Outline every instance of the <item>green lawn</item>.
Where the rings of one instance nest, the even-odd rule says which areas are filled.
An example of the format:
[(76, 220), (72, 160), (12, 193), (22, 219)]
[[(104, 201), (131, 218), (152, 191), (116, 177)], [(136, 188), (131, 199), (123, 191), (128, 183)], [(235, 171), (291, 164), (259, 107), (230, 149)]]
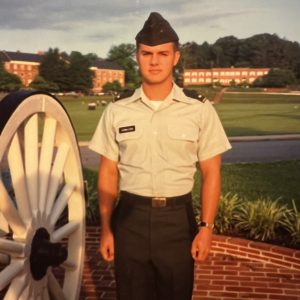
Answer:
[[(300, 208), (300, 191), (299, 187), (300, 169), (300, 161), (283, 161), (285, 162), (263, 163), (235, 164), (224, 164), (222, 167), (222, 194), (224, 195), (228, 193), (235, 194), (246, 200), (255, 200), (260, 198), (264, 199), (268, 198), (274, 200), (280, 198), (283, 203), (290, 203), (293, 198)], [(199, 185), (200, 177), (197, 171), (195, 179), (194, 195), (199, 195)]]
[[(225, 94), (221, 102), (215, 106), (222, 121), (226, 131), (229, 136), (261, 135), (268, 134), (275, 134), (300, 133), (300, 96), (275, 95), (255, 94), (248, 94), (242, 93), (240, 94)], [(101, 102), (103, 98), (99, 97), (60, 97), (63, 103), (70, 115), (78, 137), (80, 141), (88, 141), (90, 139), (104, 108), (101, 104), (97, 106), (96, 111), (88, 110), (88, 103), (97, 101)], [(207, 90), (207, 93), (213, 93), (214, 91)], [(203, 87), (203, 94), (207, 95)]]

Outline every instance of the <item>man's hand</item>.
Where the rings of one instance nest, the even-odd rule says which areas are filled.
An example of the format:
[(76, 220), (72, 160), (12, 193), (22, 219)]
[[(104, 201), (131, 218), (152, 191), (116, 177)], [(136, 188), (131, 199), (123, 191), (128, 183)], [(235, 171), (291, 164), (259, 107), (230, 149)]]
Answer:
[(114, 239), (113, 235), (111, 231), (105, 231), (107, 232), (102, 232), (100, 244), (99, 251), (105, 261), (110, 262), (114, 260)]
[(192, 256), (195, 261), (204, 261), (207, 257), (210, 251), (211, 247), (212, 238), (213, 230), (209, 228), (202, 227), (194, 239), (192, 244), (191, 251)]

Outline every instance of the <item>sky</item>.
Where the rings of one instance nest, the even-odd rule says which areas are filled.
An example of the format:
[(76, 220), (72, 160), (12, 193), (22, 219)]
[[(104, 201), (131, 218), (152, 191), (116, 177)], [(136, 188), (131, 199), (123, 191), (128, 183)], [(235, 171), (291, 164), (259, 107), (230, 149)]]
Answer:
[(105, 59), (111, 47), (126, 43), (135, 43), (135, 36), (142, 27), (150, 12), (155, 11), (161, 13), (167, 19), (178, 34), (181, 43), (193, 41), (201, 45), (205, 41), (211, 44), (215, 42), (218, 38), (232, 35), (238, 38), (247, 38), (257, 34), (265, 33), (276, 34), (280, 37), (292, 41), (300, 42), (300, 0), (295, 0), (0, 0), (0, 50), (34, 53), (41, 51), (46, 51), (50, 48), (57, 48), (68, 53), (72, 51), (78, 51), (84, 54), (93, 53)]

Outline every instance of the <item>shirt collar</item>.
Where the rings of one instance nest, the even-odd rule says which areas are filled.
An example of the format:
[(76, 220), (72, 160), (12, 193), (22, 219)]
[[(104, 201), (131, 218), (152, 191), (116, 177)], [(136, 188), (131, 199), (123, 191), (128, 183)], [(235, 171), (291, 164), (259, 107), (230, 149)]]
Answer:
[[(171, 91), (168, 96), (164, 99), (164, 102), (167, 103), (172, 102), (173, 100), (190, 104), (192, 103), (184, 93), (183, 94), (182, 88), (181, 88), (173, 82), (173, 87)], [(133, 95), (128, 98), (125, 102), (122, 103), (127, 104), (140, 100), (147, 104), (149, 104), (148, 100), (149, 101), (150, 101), (146, 95), (144, 93), (142, 89), (142, 87), (140, 87), (136, 89)]]

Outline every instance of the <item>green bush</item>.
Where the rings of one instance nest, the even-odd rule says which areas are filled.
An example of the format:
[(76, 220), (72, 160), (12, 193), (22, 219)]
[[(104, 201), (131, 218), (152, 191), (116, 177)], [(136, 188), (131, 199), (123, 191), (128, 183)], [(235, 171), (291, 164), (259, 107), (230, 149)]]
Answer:
[(241, 201), (236, 193), (234, 196), (229, 193), (228, 193), (224, 196), (221, 195), (218, 209), (217, 214), (215, 220), (215, 229), (217, 233), (224, 234), (229, 234), (234, 232), (234, 225), (238, 216), (237, 215), (237, 208), (241, 205)]
[(279, 199), (275, 200), (267, 199), (259, 199), (255, 201), (248, 201), (244, 203), (238, 208), (236, 223), (237, 228), (242, 232), (244, 232), (248, 238), (256, 240), (267, 241), (272, 241), (276, 240), (280, 228), (285, 228), (287, 224), (288, 216), (290, 210), (287, 207), (287, 205), (279, 205)]
[(293, 210), (290, 211), (290, 213), (287, 224), (286, 223), (286, 228), (290, 235), (291, 239), (291, 245), (295, 246), (299, 245), (300, 247), (300, 212), (297, 208), (294, 200), (292, 201), (293, 205)]

